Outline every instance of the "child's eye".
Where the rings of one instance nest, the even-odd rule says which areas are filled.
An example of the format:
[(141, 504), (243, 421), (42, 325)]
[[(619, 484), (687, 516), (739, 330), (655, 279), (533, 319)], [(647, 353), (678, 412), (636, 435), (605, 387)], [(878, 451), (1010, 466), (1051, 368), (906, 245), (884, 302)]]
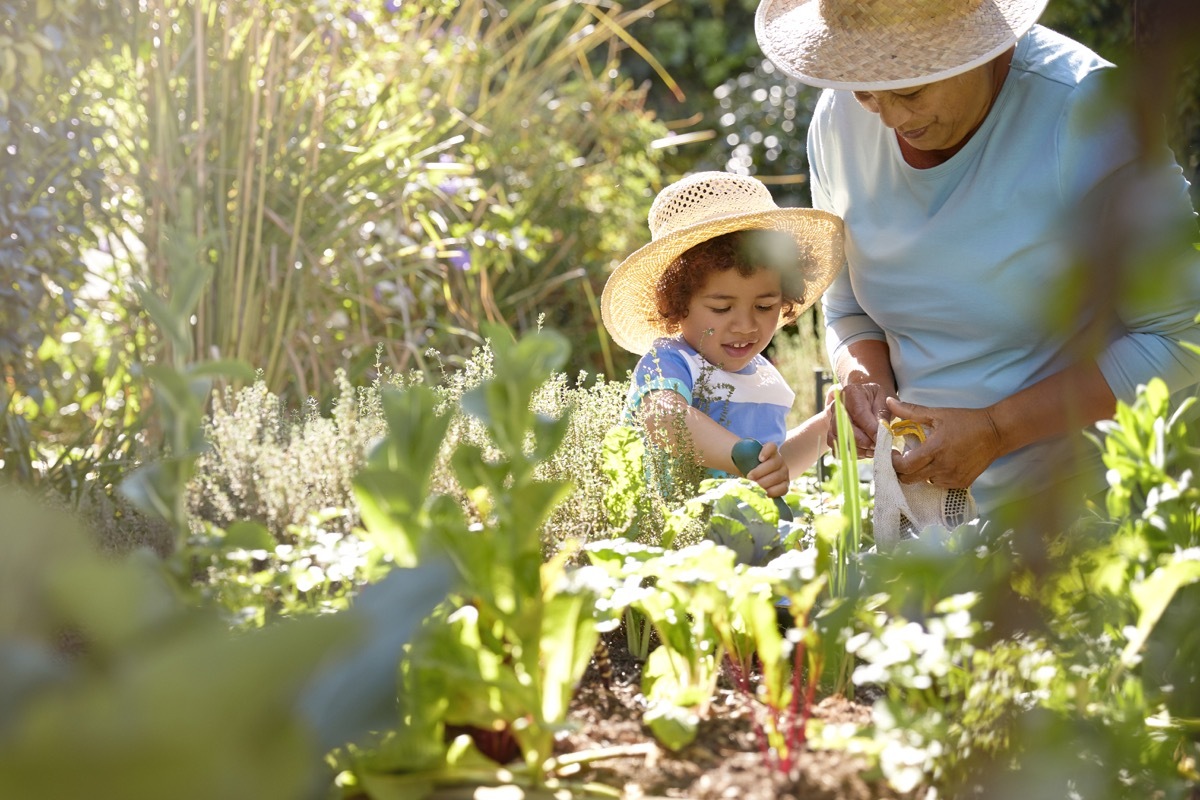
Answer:
[(772, 311), (777, 308), (781, 304), (777, 303), (772, 303), (764, 305), (761, 304), (756, 306), (758, 311), (763, 312), (768, 312)]
[(710, 312), (717, 314), (721, 314), (726, 313), (731, 310), (731, 307), (709, 307)]

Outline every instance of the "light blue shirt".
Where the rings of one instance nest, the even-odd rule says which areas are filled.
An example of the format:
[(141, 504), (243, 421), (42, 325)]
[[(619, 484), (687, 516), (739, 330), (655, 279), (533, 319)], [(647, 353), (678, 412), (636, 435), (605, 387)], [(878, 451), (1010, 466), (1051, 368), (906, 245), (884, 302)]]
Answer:
[[(1126, 118), (1118, 113), (1097, 114), (1092, 102), (1103, 90), (1103, 72), (1112, 65), (1071, 40), (1037, 25), (1017, 45), (1008, 77), (985, 121), (960, 152), (938, 167), (918, 170), (904, 163), (895, 135), (847, 92), (824, 91), (815, 112), (808, 140), (814, 206), (840, 215), (845, 221), (847, 266), (823, 299), (831, 358), (856, 340), (886, 340), (901, 399), (934, 407), (986, 407), (1061, 370), (1071, 362), (1090, 325), (1101, 337), (1097, 363), (1117, 398), (1131, 401), (1138, 386), (1158, 374), (1175, 390), (1200, 382), (1200, 358), (1181, 344), (1200, 341), (1195, 317), (1200, 308), (1200, 266), (1193, 252), (1167, 297), (1135, 298), (1123, 291), (1112, 318), (1065, 313), (1064, 298), (1092, 288), (1069, 285), (1073, 257), (1069, 219), (1103, 180), (1132, 173), (1139, 148)], [(1070, 477), (1061, 471), (1066, 438), (1034, 444), (997, 460), (971, 487), (982, 513), (991, 509), (1025, 478), (1035, 482)], [(1147, 195), (1158, 203), (1149, 213), (1194, 219), (1182, 173), (1172, 160), (1146, 179)], [(1096, 448), (1085, 442), (1076, 474), (1087, 475), (1092, 490), (1104, 487)], [(1091, 274), (1092, 281), (1114, 281), (1111, 275)]]
[[(627, 399), (627, 417), (632, 417), (648, 392), (663, 389), (678, 392), (691, 406), (700, 410), (740, 438), (753, 438), (764, 444), (772, 441), (781, 446), (787, 434), (786, 418), (796, 396), (777, 369), (761, 355), (755, 356), (746, 367), (737, 372), (730, 372), (716, 367), (708, 362), (681, 337), (656, 339), (653, 348), (641, 358), (634, 370)], [(727, 473), (711, 469), (711, 474), (724, 477)]]

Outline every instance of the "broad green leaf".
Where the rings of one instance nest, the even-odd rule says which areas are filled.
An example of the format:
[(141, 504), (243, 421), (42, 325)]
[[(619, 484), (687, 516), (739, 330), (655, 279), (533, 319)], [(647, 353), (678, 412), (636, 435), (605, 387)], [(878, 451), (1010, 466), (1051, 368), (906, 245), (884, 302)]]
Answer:
[(358, 501), (364, 529), (361, 535), (392, 558), (399, 567), (414, 567), (423, 546), (423, 531), (411, 498), (410, 485), (404, 483), (403, 478), (393, 473), (368, 468), (359, 472), (354, 481), (354, 493)]
[(242, 520), (231, 523), (226, 530), (222, 541), (223, 547), (250, 550), (260, 549), (273, 551), (277, 543), (274, 537), (266, 527), (260, 523)]
[(659, 700), (651, 703), (644, 715), (643, 720), (658, 741), (671, 750), (677, 752), (695, 740), (698, 731), (699, 717), (693, 710), (676, 706), (666, 701)]
[(1185, 558), (1175, 557), (1167, 564), (1156, 569), (1143, 580), (1132, 585), (1131, 592), (1139, 611), (1137, 626), (1122, 652), (1122, 662), (1127, 665), (1135, 663), (1138, 654), (1175, 595), (1182, 587), (1200, 580), (1200, 558), (1193, 549)]
[(189, 377), (225, 377), (250, 383), (254, 382), (256, 378), (256, 371), (244, 361), (236, 359), (220, 359), (202, 362), (188, 366), (187, 373)]
[(388, 436), (371, 455), (371, 465), (377, 468), (394, 470), (404, 475), (417, 486), (410, 495), (416, 497), (424, 496), (450, 422), (450, 416), (436, 414), (438, 400), (431, 388), (419, 385), (402, 390), (385, 389), (382, 394), (383, 409), (388, 425)]
[(594, 598), (584, 594), (558, 594), (548, 600), (542, 616), (541, 645), (542, 716), (545, 721), (560, 722), (566, 719), (569, 703), (596, 647), (599, 636), (592, 618), (591, 608)]
[(300, 708), (317, 733), (321, 749), (325, 751), (359, 739), (369, 731), (387, 729), (396, 721), (397, 670), (404, 648), (432, 609), (445, 598), (451, 584), (451, 575), (446, 565), (438, 562), (428, 562), (415, 569), (395, 569), (379, 583), (367, 587), (356, 599), (347, 616), (361, 621), (365, 635), (363, 645), (342, 653), (311, 682), (302, 695)]

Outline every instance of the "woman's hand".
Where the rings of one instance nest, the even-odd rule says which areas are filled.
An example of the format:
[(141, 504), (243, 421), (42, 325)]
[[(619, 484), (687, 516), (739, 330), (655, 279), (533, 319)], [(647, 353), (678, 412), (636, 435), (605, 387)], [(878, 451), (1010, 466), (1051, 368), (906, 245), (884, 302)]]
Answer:
[(777, 445), (771, 441), (763, 445), (759, 458), (759, 464), (746, 475), (748, 479), (758, 483), (770, 497), (780, 497), (786, 494), (789, 488), (790, 479), (788, 467)]
[(892, 460), (898, 479), (907, 484), (925, 482), (944, 488), (967, 488), (1002, 452), (1000, 434), (987, 409), (933, 408), (903, 402), (890, 397), (886, 404), (889, 415), (918, 422), (926, 428), (926, 441), (902, 454), (894, 452)]
[[(877, 383), (850, 383), (840, 387), (843, 402), (853, 426), (857, 455), (861, 458), (868, 458), (874, 455), (875, 438), (879, 421), (891, 417), (886, 404), (887, 399), (894, 396), (890, 390)], [(836, 410), (833, 400), (835, 390), (831, 389), (826, 398), (825, 417), (827, 428), (827, 441), (830, 448), (836, 452), (837, 427), (836, 418)]]

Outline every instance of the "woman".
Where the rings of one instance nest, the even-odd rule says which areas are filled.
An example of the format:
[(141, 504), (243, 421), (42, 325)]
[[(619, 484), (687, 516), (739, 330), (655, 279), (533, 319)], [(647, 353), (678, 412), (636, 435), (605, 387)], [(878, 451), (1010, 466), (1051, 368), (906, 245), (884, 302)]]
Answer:
[[(1127, 117), (1095, 103), (1112, 65), (1076, 42), (1035, 24), (1047, 0), (762, 0), (755, 20), (761, 48), (785, 73), (825, 90), (814, 113), (808, 140), (813, 206), (844, 218), (847, 267), (824, 298), (828, 344), (862, 455), (871, 455), (878, 419), (899, 416), (921, 422), (930, 433), (924, 444), (892, 459), (901, 482), (970, 488), (984, 517), (1005, 502), (1068, 482), (1090, 495), (1104, 488), (1097, 448), (1070, 434), (1114, 413), (1116, 398), (1131, 402), (1139, 385), (1158, 375), (1175, 391), (1200, 382), (1200, 356), (1185, 344), (1200, 342), (1200, 265), (1186, 247), (1175, 248), (1188, 263), (1171, 276), (1170, 296), (1147, 299), (1132, 291), (1105, 302), (1126, 271), (1114, 273), (1105, 259), (1128, 256), (1121, 269), (1165, 268), (1160, 253), (1144, 264), (1131, 252), (1083, 253), (1070, 221), (1085, 218), (1103, 231), (1130, 224), (1129, 206), (1155, 222), (1195, 225), (1183, 174), (1166, 153), (1145, 157)], [(1137, 242), (1165, 242), (1159, 229), (1138, 231)]]

